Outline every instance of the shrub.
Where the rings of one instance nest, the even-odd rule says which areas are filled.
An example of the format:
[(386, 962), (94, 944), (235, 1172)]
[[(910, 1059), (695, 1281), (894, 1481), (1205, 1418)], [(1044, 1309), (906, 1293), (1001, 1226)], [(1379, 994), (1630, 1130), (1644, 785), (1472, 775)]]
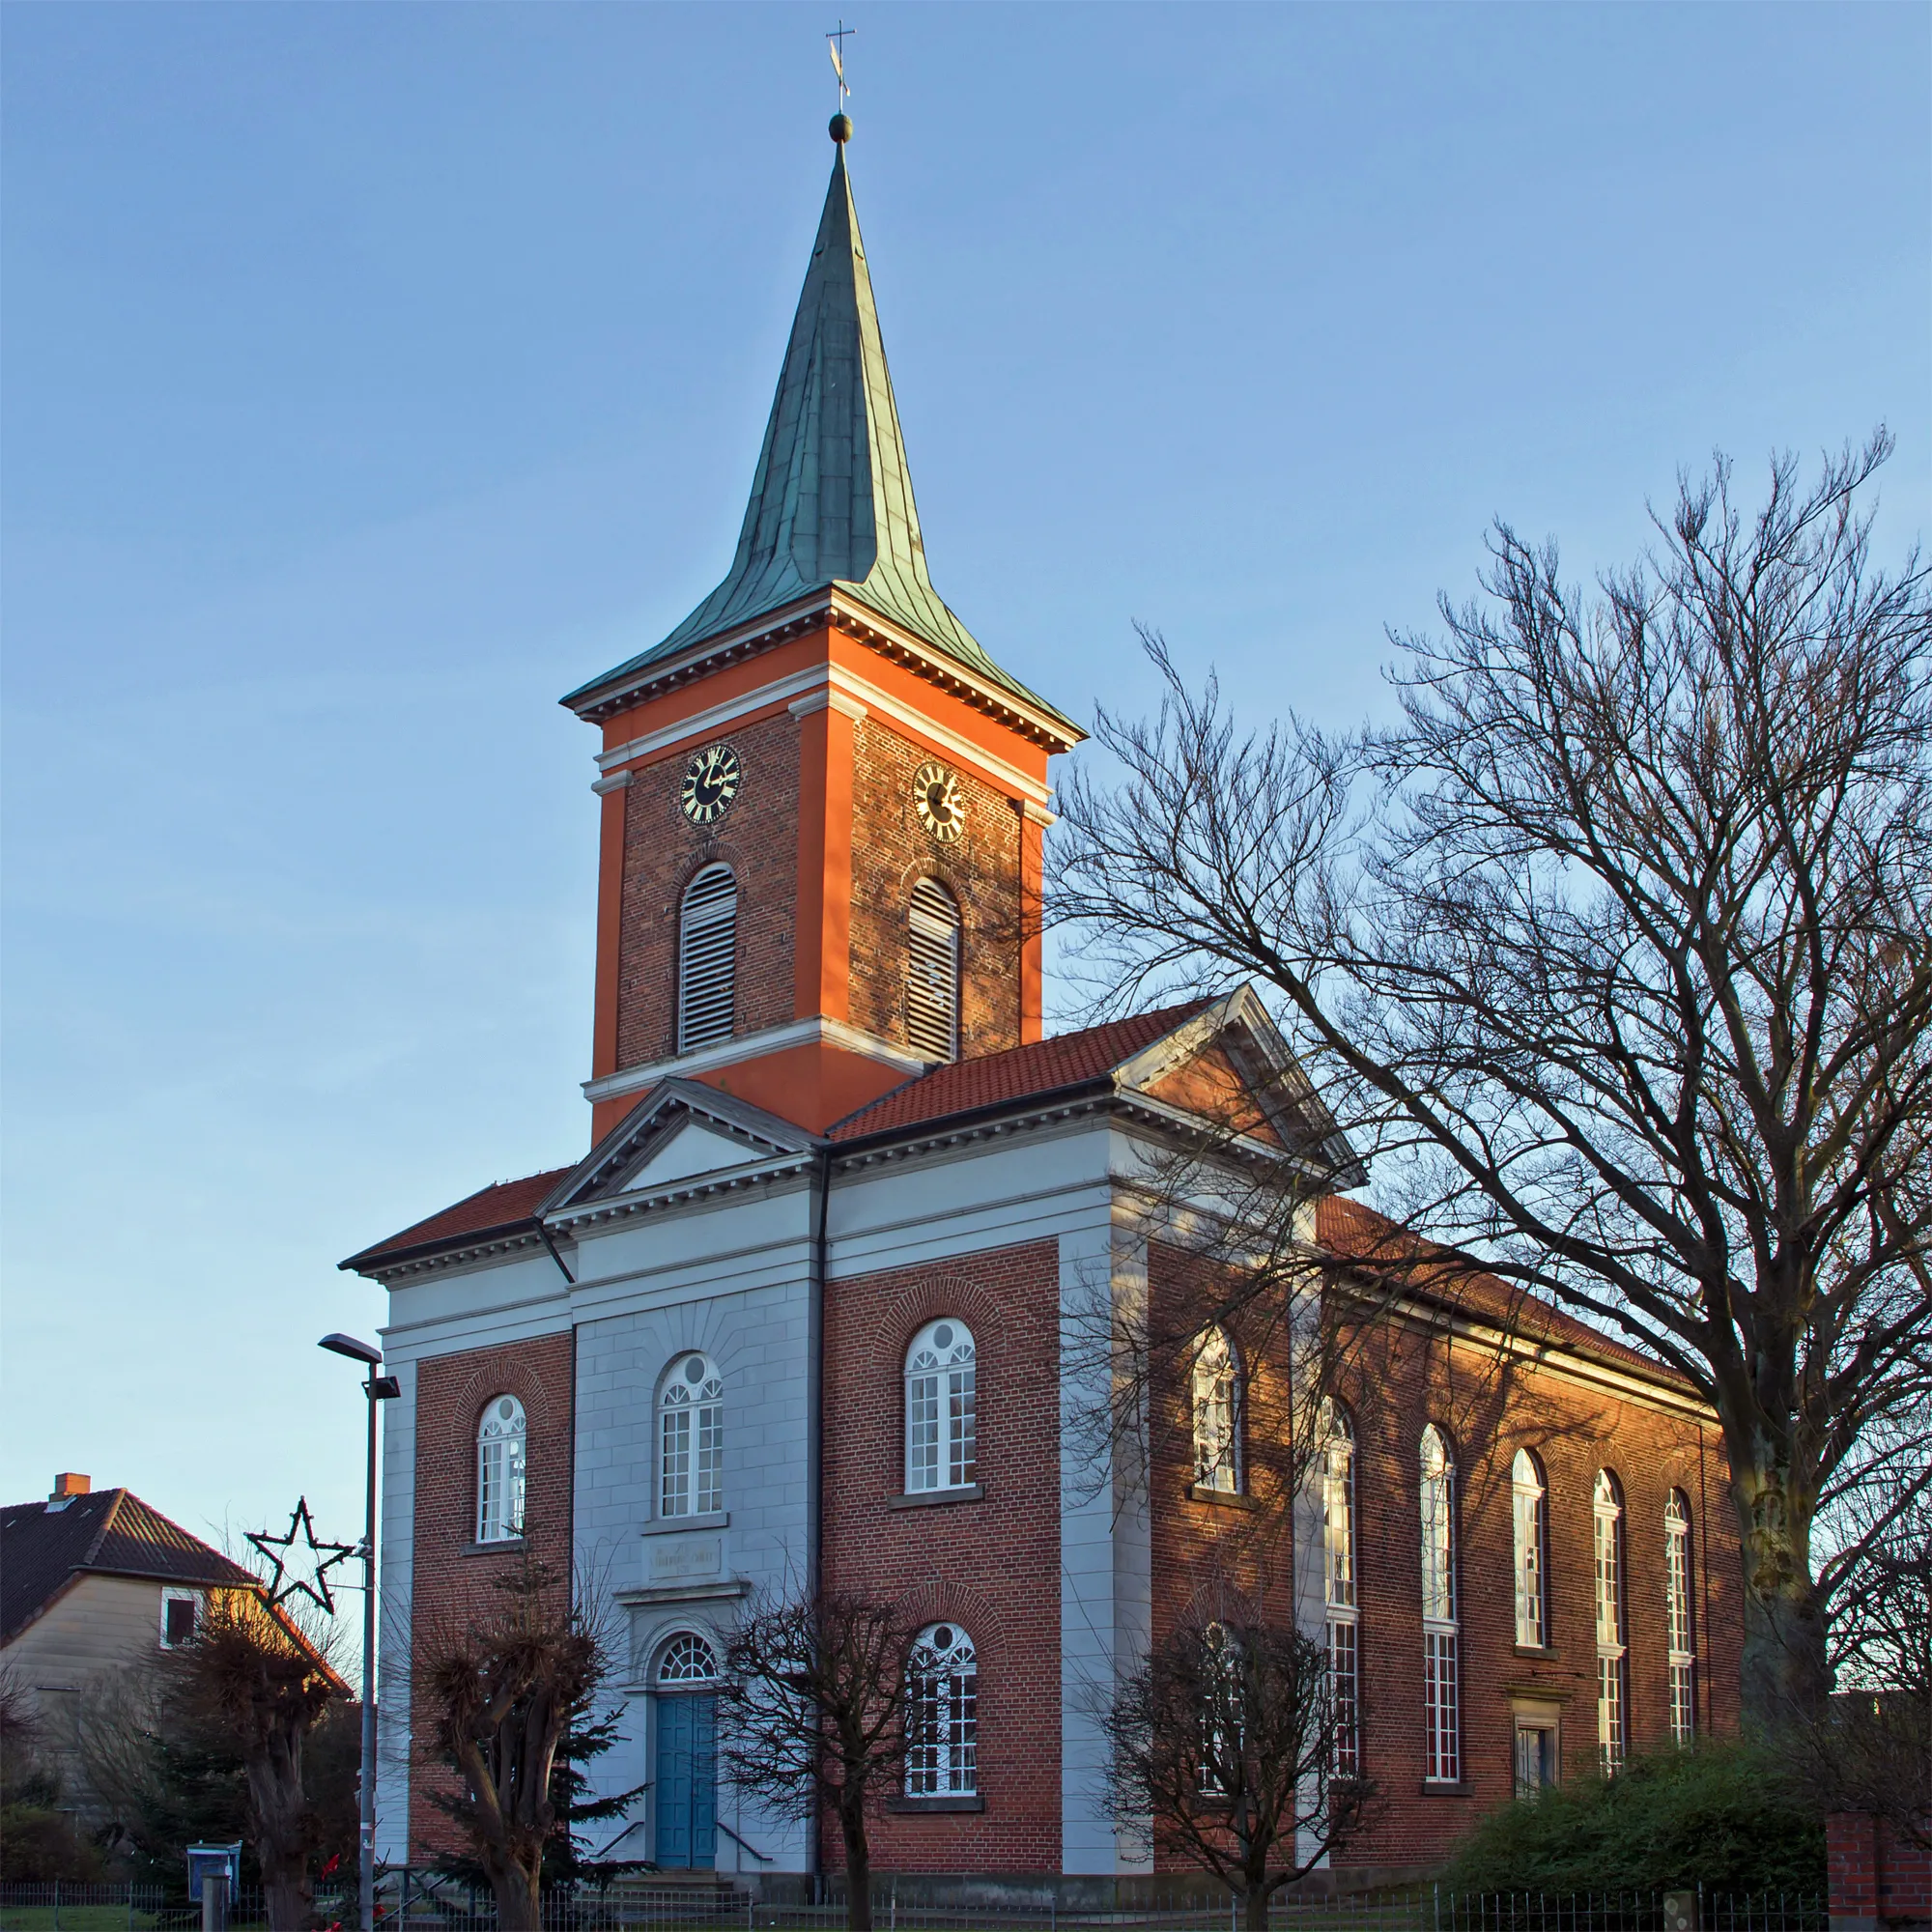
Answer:
[(1802, 1802), (1769, 1755), (1749, 1744), (1721, 1744), (1634, 1759), (1614, 1776), (1588, 1776), (1516, 1802), (1486, 1818), (1461, 1847), (1444, 1876), (1458, 1890), (1576, 1892), (1703, 1888), (1713, 1893), (1782, 1891), (1821, 1894), (1827, 1889), (1824, 1819)]

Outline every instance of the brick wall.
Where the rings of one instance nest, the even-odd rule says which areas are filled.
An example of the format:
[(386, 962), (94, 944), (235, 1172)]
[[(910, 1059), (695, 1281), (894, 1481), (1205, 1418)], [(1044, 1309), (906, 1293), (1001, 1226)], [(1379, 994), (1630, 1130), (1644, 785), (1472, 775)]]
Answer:
[(906, 1041), (905, 996), (910, 893), (923, 876), (931, 876), (951, 890), (962, 914), (961, 1057), (991, 1053), (1020, 1043), (1021, 822), (1015, 803), (952, 760), (940, 760), (957, 775), (966, 820), (960, 839), (944, 845), (927, 835), (916, 814), (913, 776), (932, 755), (869, 716), (854, 729), (850, 1020), (858, 1027), (897, 1042)]
[[(1439, 1860), (1479, 1816), (1513, 1794), (1514, 1695), (1559, 1703), (1566, 1777), (1586, 1771), (1597, 1755), (1593, 1486), (1600, 1466), (1617, 1475), (1626, 1500), (1626, 1613), (1633, 1754), (1668, 1744), (1663, 1512), (1672, 1486), (1688, 1496), (1692, 1519), (1700, 1732), (1736, 1729), (1741, 1575), (1719, 1433), (1575, 1380), (1551, 1369), (1502, 1361), (1490, 1350), (1391, 1318), (1347, 1333), (1339, 1384), (1357, 1433), (1358, 1578), (1364, 1768), (1383, 1793), (1380, 1818), (1342, 1862), (1420, 1864)], [(1456, 1795), (1424, 1788), (1418, 1437), (1428, 1420), (1447, 1435), (1456, 1462), (1463, 1788)], [(1540, 1457), (1548, 1484), (1549, 1625), (1542, 1653), (1516, 1647), (1511, 1463), (1523, 1445)]]
[(678, 803), (693, 753), (689, 745), (636, 769), (625, 794), (625, 838), (619, 976), (618, 1065), (629, 1066), (667, 1058), (676, 1051), (677, 917), (684, 888), (702, 866), (719, 861), (733, 867), (739, 885), (735, 1034), (785, 1024), (795, 1016), (793, 943), (798, 862), (799, 722), (780, 714), (723, 734), (738, 753), (743, 772), (740, 793), (724, 817), (711, 827), (693, 826)]
[(1932, 1922), (1932, 1852), (1902, 1842), (1890, 1824), (1869, 1815), (1839, 1813), (1828, 1818), (1829, 1903), (1833, 1932), (1880, 1932), (1880, 1928), (1920, 1926)]
[(421, 1861), (459, 1844), (454, 1828), (428, 1794), (451, 1788), (449, 1777), (424, 1744), (435, 1719), (423, 1674), (440, 1631), (489, 1612), (501, 1598), (496, 1584), (523, 1560), (514, 1547), (476, 1550), (476, 1440), (481, 1415), (490, 1400), (508, 1393), (522, 1401), (526, 1418), (526, 1533), (530, 1548), (565, 1580), (571, 1576), (573, 1337), (566, 1333), (423, 1360), (416, 1369), (412, 1704), (415, 1760), (411, 1767), (411, 1857)]
[[(873, 1860), (879, 1870), (966, 1872), (1054, 1871), (1060, 1867), (1060, 1752), (1058, 1368), (1058, 1245), (1050, 1240), (832, 1283), (825, 1313), (823, 1565), (827, 1587), (901, 1598), (919, 1623), (955, 1619), (973, 1637), (979, 1661), (980, 1813), (884, 1816), (872, 1830)], [(923, 1322), (950, 1314), (972, 1328), (977, 1352), (979, 1500), (899, 1509), (890, 1506), (904, 1487), (902, 1381), (905, 1349)], [(836, 1831), (823, 1840), (828, 1870), (843, 1861)]]

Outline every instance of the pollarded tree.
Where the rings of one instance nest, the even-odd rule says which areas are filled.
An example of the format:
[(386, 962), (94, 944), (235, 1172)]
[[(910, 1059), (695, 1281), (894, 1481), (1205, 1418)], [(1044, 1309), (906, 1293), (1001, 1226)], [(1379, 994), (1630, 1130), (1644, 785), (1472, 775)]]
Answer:
[(1444, 636), (1398, 638), (1403, 723), (1334, 738), (1293, 719), (1259, 732), (1237, 724), (1212, 679), (1193, 690), (1151, 635), (1169, 696), (1151, 723), (1101, 715), (1095, 738), (1124, 770), (1119, 783), (1081, 775), (1064, 792), (1053, 918), (1082, 929), (1085, 955), (1113, 1000), (1251, 979), (1267, 990), (1318, 1089), (1375, 1168), (1385, 1201), (1417, 1233), (1475, 1249), (1492, 1271), (1620, 1332), (1690, 1378), (1720, 1416), (1745, 1559), (1745, 1702), (1760, 1721), (1818, 1710), (1829, 1687), (1824, 1594), (1811, 1549), (1814, 1520), (1862, 1478), (1867, 1443), (1913, 1436), (1922, 1482), (1932, 1369), (1932, 595), (1916, 553), (1889, 575), (1872, 562), (1865, 488), (1890, 448), (1883, 433), (1807, 484), (1781, 459), (1755, 512), (1734, 499), (1729, 465), (1682, 489), (1652, 554), (1586, 592), (1562, 582), (1556, 554), (1498, 526), (1481, 602), (1442, 608)]
[(1117, 1825), (1165, 1858), (1184, 1861), (1216, 1876), (1240, 1899), (1246, 1932), (1265, 1932), (1273, 1893), (1343, 1848), (1364, 1826), (1376, 1797), (1370, 1782), (1335, 1776), (1337, 1716), (1324, 1647), (1293, 1630), (1244, 1616), (1181, 1624), (1121, 1684), (1102, 1720), (1109, 1743), (1105, 1804)]
[(725, 1645), (726, 1688), (719, 1702), (720, 1758), (725, 1779), (771, 1810), (816, 1830), (822, 1806), (837, 1818), (844, 1850), (848, 1922), (851, 1932), (867, 1932), (871, 1924), (868, 1818), (886, 1798), (901, 1789), (907, 1753), (904, 1726), (907, 1658), (915, 1634), (896, 1605), (846, 1592), (798, 1593), (754, 1605)]
[(608, 1654), (594, 1618), (566, 1580), (527, 1549), (516, 1570), (498, 1580), (498, 1599), (489, 1611), (467, 1623), (449, 1623), (429, 1634), (419, 1669), (440, 1759), (457, 1773), (457, 1790), (430, 1796), (461, 1828), (492, 1889), (502, 1932), (535, 1932), (541, 1921), (540, 1886), (544, 1858), (559, 1832), (557, 1759), (573, 1716), (585, 1711), (610, 1672)]

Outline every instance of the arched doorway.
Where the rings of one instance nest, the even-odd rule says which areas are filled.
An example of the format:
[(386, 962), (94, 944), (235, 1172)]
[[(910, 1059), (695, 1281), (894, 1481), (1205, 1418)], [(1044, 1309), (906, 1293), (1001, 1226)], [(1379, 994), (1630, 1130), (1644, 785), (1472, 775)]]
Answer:
[(654, 1860), (664, 1869), (708, 1869), (714, 1865), (716, 1837), (715, 1759), (717, 1656), (709, 1640), (687, 1631), (674, 1636), (662, 1649), (654, 1676), (656, 1737), (654, 1794)]

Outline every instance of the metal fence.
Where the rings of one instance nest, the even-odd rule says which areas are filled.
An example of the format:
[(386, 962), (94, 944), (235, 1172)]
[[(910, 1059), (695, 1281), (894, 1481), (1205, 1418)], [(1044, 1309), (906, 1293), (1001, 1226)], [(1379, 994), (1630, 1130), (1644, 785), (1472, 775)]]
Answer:
[[(1794, 1894), (1465, 1894), (1427, 1886), (1397, 1891), (1329, 1897), (1276, 1896), (1270, 1914), (1270, 1932), (1830, 1932), (1825, 1897)], [(728, 1882), (666, 1883), (644, 1873), (601, 1888), (545, 1894), (544, 1932), (629, 1932), (629, 1928), (665, 1928), (665, 1932), (837, 1932), (847, 1922), (844, 1903), (770, 1902)], [(1044, 1892), (1037, 1901), (992, 1905), (900, 1903), (896, 1883), (886, 1877), (875, 1887), (873, 1911), (876, 1932), (1239, 1932), (1239, 1905), (1225, 1894), (1107, 1910), (1067, 1907)], [(0, 1884), (0, 1932), (198, 1932), (201, 1910), (156, 1887)], [(489, 1889), (428, 1872), (390, 1872), (384, 1876), (378, 1906), (382, 1932), (496, 1932), (497, 1915)], [(237, 1932), (296, 1932), (270, 1924), (261, 1892), (243, 1890), (233, 1903), (228, 1923)], [(355, 1895), (329, 1891), (315, 1897), (322, 1923), (355, 1932)]]

